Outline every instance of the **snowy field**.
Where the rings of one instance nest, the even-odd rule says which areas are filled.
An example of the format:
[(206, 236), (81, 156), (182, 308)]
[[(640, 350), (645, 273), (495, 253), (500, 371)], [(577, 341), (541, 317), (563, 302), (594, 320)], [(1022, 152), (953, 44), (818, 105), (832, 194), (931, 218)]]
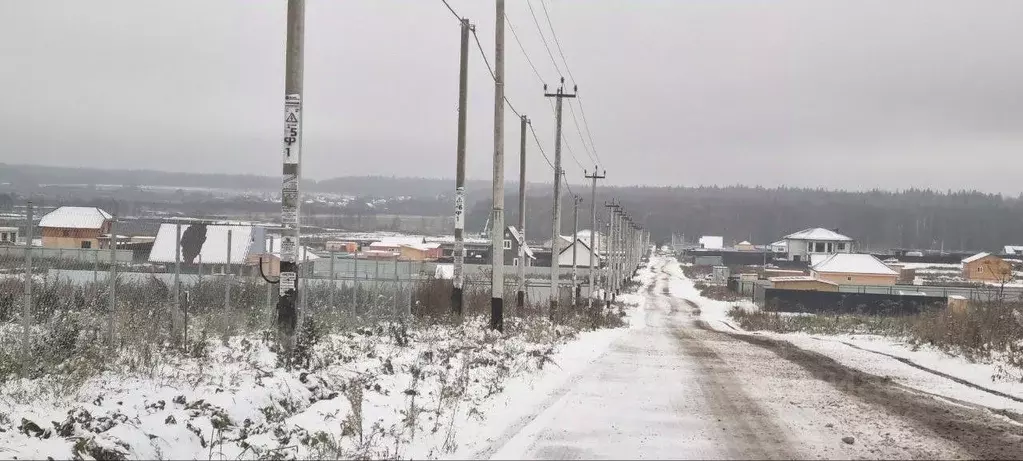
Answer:
[[(77, 387), (58, 376), (5, 382), (0, 389), (0, 458), (37, 459), (192, 459), (441, 458), (466, 459), (486, 451), (507, 428), (520, 422), (579, 370), (587, 366), (630, 328), (580, 331), (541, 320), (506, 319), (506, 335), (489, 332), (484, 318), (473, 318), (458, 326), (422, 326), (388, 323), (324, 337), (310, 348), (306, 365), (292, 372), (280, 367), (271, 342), (258, 337), (232, 337), (227, 344), (212, 339), (201, 359), (178, 355), (165, 357), (149, 368), (125, 366), (138, 358), (123, 357)], [(623, 295), (629, 320), (642, 315), (642, 297)]]

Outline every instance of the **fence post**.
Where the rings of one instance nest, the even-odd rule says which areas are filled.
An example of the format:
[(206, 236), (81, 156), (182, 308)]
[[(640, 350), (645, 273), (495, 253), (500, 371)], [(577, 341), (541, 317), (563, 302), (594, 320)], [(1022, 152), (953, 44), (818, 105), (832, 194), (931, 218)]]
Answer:
[(97, 248), (93, 250), (94, 260), (93, 289), (98, 291), (98, 282), (99, 260), (99, 254), (101, 250)]
[(108, 332), (108, 336), (109, 346), (113, 347), (114, 343), (114, 335), (116, 300), (116, 284), (117, 272), (116, 249), (116, 234), (117, 220), (116, 216), (111, 219), (109, 244), (110, 246), (110, 255), (109, 288), (108, 299), (109, 297)]
[(180, 285), (181, 239), (181, 224), (177, 223), (175, 228), (176, 232), (175, 249), (175, 259), (173, 283), (173, 307), (175, 311), (171, 313), (170, 318), (171, 331), (173, 332), (174, 322), (175, 315), (181, 310)]
[(394, 268), (393, 272), (394, 276), (393, 299), (393, 314), (396, 318), (398, 315), (398, 300), (400, 289), (398, 274), (399, 257), (396, 255), (394, 262)]
[[(272, 291), (273, 285), (268, 283), (266, 286), (266, 304), (267, 314), (273, 319), (273, 309), (274, 305), (272, 302)], [(266, 254), (267, 263), (272, 267), (273, 241), (273, 236), (267, 239), (269, 243)], [(262, 264), (262, 259), (260, 262), (260, 271), (263, 271)], [(269, 267), (265, 272), (269, 273)]]
[(335, 308), (334, 301), (334, 293), (336, 288), (335, 283), (335, 252), (330, 250), (329, 254), (330, 260), (329, 271), (330, 275), (329, 279), (330, 279), (328, 299), (328, 309), (332, 310)]
[(358, 273), (358, 265), (359, 255), (356, 251), (354, 261), (353, 275), (352, 296), (352, 313), (357, 315), (358, 293), (359, 282)]
[(198, 276), (197, 283), (197, 287), (201, 286), (202, 283), (203, 271), (202, 257), (201, 252), (200, 253), (197, 257), (198, 262), (197, 265), (197, 272)]
[(26, 235), (25, 260), (24, 299), (22, 317), (23, 337), (22, 358), (23, 364), (22, 373), (23, 377), (29, 363), (31, 314), (33, 302), (32, 301), (32, 267), (33, 269), (32, 258), (33, 224), (33, 213), (32, 202), (28, 201), (26, 208), (26, 216), (27, 220)]
[(227, 234), (227, 241), (226, 258), (224, 276), (225, 287), (224, 302), (225, 322), (227, 318), (226, 314), (230, 309), (231, 283), (233, 276), (231, 269), (232, 245), (232, 230), (228, 229)]
[(379, 293), (379, 265), (380, 259), (375, 259), (374, 279), (373, 283), (372, 304), (373, 307), (377, 307), (376, 302), (378, 301)]

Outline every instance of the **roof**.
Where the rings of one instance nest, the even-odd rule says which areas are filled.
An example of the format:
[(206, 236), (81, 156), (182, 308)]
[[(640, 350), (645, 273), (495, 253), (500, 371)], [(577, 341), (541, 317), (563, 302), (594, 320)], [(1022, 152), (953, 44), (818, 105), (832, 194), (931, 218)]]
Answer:
[[(260, 227), (228, 225), (206, 225), (205, 239), (194, 261), (195, 263), (216, 264), (223, 264), (227, 262), (227, 234), (231, 231), (231, 264), (244, 264), (249, 253), (263, 252), (264, 229)], [(177, 244), (176, 223), (162, 223), (159, 229), (150, 254), (149, 261), (156, 263), (174, 263), (176, 258), (175, 250), (181, 248)], [(185, 232), (194, 225), (181, 223), (182, 240), (186, 239)], [(187, 263), (184, 250), (180, 261)], [(275, 248), (279, 248), (279, 241)]]
[(39, 222), (39, 227), (56, 228), (91, 229), (101, 229), (105, 221), (112, 219), (111, 215), (103, 210), (96, 207), (77, 207), (63, 206), (42, 217)]
[(849, 237), (828, 229), (820, 228), (810, 228), (785, 236), (784, 239), (791, 240), (803, 240), (826, 241), (832, 241), (849, 242), (854, 240)]
[(990, 256), (994, 256), (989, 253), (985, 252), (981, 252), (969, 257), (962, 260), (963, 263), (970, 263), (984, 258)]
[(830, 255), (826, 258), (811, 267), (815, 272), (857, 274), (886, 275), (897, 275), (897, 272), (872, 255), (868, 254), (839, 253)]
[(370, 246), (385, 247), (398, 247), (404, 245), (415, 245), (424, 244), (425, 238), (421, 236), (387, 236), (389, 237), (384, 237), (377, 241), (370, 244)]
[(809, 281), (818, 282), (831, 285), (838, 285), (835, 283), (824, 280), (817, 279), (811, 276), (804, 276), (784, 276), (772, 277), (768, 278), (769, 281), (774, 282), (804, 282)]
[[(587, 253), (590, 249), (588, 242), (580, 238), (579, 238), (575, 241), (581, 243), (587, 251)], [(574, 246), (570, 244), (566, 246), (558, 253), (560, 254), (564, 253)], [(597, 256), (600, 257), (599, 253)]]
[(788, 242), (784, 240), (779, 240), (781, 241), (777, 241), (770, 244), (772, 246), (783, 246), (787, 247), (788, 246)]
[(709, 249), (722, 249), (724, 245), (724, 240), (722, 236), (701, 236), (698, 241), (704, 248)]
[(429, 251), (435, 249), (440, 248), (440, 243), (432, 242), (434, 243), (427, 243), (405, 244), (401, 244), (398, 246), (402, 247), (411, 248), (415, 250), (422, 251)]
[(536, 259), (532, 250), (528, 244), (523, 238), (521, 234), (515, 226), (508, 226), (508, 230), (513, 236), (516, 240), (518, 244), (523, 250), (526, 256), (532, 259)]
[(748, 241), (745, 240), (741, 242), (737, 245), (753, 245)]
[(1004, 248), (1004, 254), (1014, 254), (1016, 255), (1023, 254), (1023, 246), (1015, 245), (1005, 245)]

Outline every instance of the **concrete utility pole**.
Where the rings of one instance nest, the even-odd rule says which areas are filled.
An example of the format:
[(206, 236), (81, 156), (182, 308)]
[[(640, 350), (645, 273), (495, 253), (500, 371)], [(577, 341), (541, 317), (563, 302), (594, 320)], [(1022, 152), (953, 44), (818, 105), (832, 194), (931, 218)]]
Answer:
[(33, 203), (28, 200), (26, 208), (26, 235), (25, 258), (24, 291), (24, 301), (22, 313), (22, 324), (23, 334), (22, 353), (23, 366), (22, 376), (26, 376), (25, 370), (27, 370), (29, 362), (31, 317), (33, 304), (32, 295), (33, 271), (32, 255), (34, 232), (33, 209)]
[[(561, 215), (561, 179), (563, 172), (561, 166), (562, 113), (563, 103), (563, 98), (576, 98), (575, 94), (564, 93), (564, 78), (562, 78), (556, 93), (547, 93), (545, 84), (545, 97), (556, 97), (556, 105), (555, 114), (556, 122), (555, 145), (553, 222), (551, 265), (551, 295), (549, 316), (553, 316), (557, 308), (559, 293), (559, 279), (558, 248), (560, 240)], [(576, 86), (573, 91), (578, 91)]]
[(521, 313), (524, 307), (525, 285), (525, 275), (526, 255), (525, 251), (526, 239), (526, 133), (529, 122), (527, 117), (523, 114), (520, 121), (520, 154), (519, 177), (519, 214), (518, 221), (520, 238), (523, 240), (519, 245), (517, 275), (518, 282), (516, 298), (516, 306), (517, 312)]
[(591, 227), (589, 243), (590, 250), (589, 269), (589, 297), (587, 306), (591, 310), (593, 306), (593, 299), (596, 293), (595, 286), (595, 261), (597, 252), (596, 243), (597, 226), (596, 213), (596, 185), (597, 179), (602, 179), (606, 177), (606, 171), (602, 174), (597, 174), (596, 165), (593, 174), (589, 175), (584, 170), (584, 177), (588, 179), (592, 179), (591, 194)]
[(456, 166), (455, 217), (453, 264), (453, 287), (451, 295), (451, 311), (460, 317), (463, 312), (464, 255), (465, 257), (464, 240), (465, 208), (465, 169), (467, 102), (467, 75), (469, 43), (469, 36), (474, 27), (467, 19), (461, 19), (461, 33), (459, 67), (459, 87), (457, 129)]
[(493, 226), (491, 230), (492, 289), (491, 298), (491, 316), (490, 329), (503, 331), (504, 251), (503, 243), (504, 239), (504, 100), (504, 50), (505, 0), (496, 0), (495, 66), (494, 133), (493, 190), (493, 205), (492, 212)]
[(605, 206), (608, 210), (608, 233), (606, 250), (605, 273), (606, 273), (604, 290), (605, 290), (604, 298), (609, 308), (611, 300), (608, 293), (613, 293), (616, 275), (615, 269), (616, 259), (616, 236), (618, 205), (613, 202), (609, 204), (605, 202)]
[(299, 187), (301, 170), (300, 165), (301, 157), (303, 72), (305, 0), (288, 0), (287, 8), (286, 68), (284, 110), (284, 128), (282, 150), (283, 175), (282, 190), (282, 227), (279, 290), (280, 297), (277, 306), (277, 324), (288, 360), (295, 343), (295, 334), (298, 318), (297, 299), (300, 295), (298, 288), (298, 276), (300, 224), (300, 198)]
[(573, 226), (572, 249), (572, 281), (571, 304), (573, 308), (577, 305), (579, 293), (578, 293), (577, 270), (578, 265), (577, 262), (578, 253), (577, 255), (578, 229), (578, 209), (582, 199), (576, 195), (573, 199)]

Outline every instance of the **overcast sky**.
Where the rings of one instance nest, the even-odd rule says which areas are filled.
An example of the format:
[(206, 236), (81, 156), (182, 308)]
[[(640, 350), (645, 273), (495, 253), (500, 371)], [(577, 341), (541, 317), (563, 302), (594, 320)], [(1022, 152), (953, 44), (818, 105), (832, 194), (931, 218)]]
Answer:
[[(576, 81), (572, 82), (553, 42), (551, 48), (570, 86), (576, 82), (598, 155), (611, 184), (758, 184), (852, 188), (971, 188), (1015, 194), (1023, 190), (1023, 8), (1023, 1), (902, 1), (544, 0)], [(286, 6), (284, 0), (34, 1), (0, 1), (0, 86), (5, 90), (0, 109), (0, 162), (277, 175), (280, 171)], [(304, 176), (318, 179), (346, 175), (454, 177), (459, 24), (439, 0), (308, 0), (305, 65)], [(470, 56), (469, 177), (489, 180), (492, 166), (493, 84), (475, 46)], [(553, 157), (553, 115), (540, 83), (507, 29), (506, 93), (516, 108), (530, 116), (545, 150)], [(555, 84), (559, 75), (546, 52), (525, 0), (508, 0), (507, 16), (546, 83)], [(493, 63), (495, 16), (493, 0), (449, 0), (454, 9), (474, 22), (488, 59)], [(518, 178), (518, 119), (506, 110), (506, 177)], [(593, 167), (566, 106), (565, 138), (579, 163)], [(551, 170), (530, 142), (528, 175), (531, 181), (551, 180)], [(566, 150), (564, 167), (571, 182), (582, 182), (582, 170)], [(540, 0), (530, 0), (549, 42), (551, 38)]]

